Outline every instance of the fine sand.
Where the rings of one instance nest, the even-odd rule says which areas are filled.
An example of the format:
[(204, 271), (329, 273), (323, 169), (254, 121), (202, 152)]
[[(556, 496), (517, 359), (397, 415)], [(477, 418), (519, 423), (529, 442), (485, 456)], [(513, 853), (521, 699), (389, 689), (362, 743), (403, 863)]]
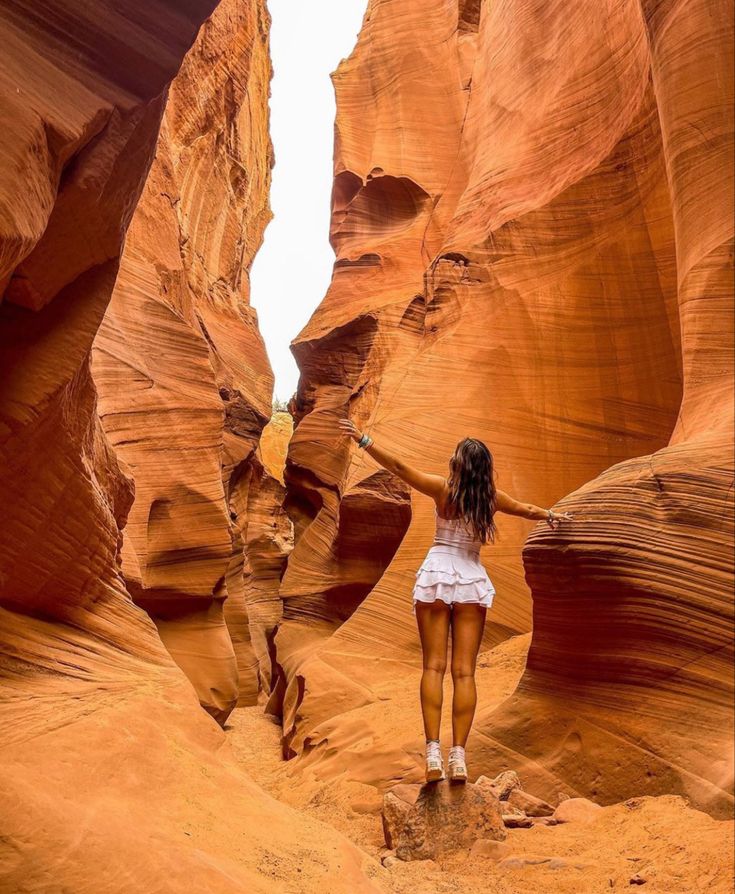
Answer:
[[(375, 861), (371, 880), (387, 892), (399, 894), (462, 894), (469, 891), (493, 894), (581, 894), (642, 889), (649, 894), (690, 894), (701, 891), (725, 894), (732, 891), (733, 822), (719, 822), (691, 808), (678, 796), (634, 799), (602, 809), (594, 821), (508, 831), (508, 853), (518, 858), (506, 865), (468, 852), (437, 863), (430, 861), (404, 863), (388, 857), (386, 867), (379, 862), (389, 854), (384, 843), (380, 813), (383, 795), (374, 787), (355, 780), (359, 773), (358, 751), (370, 762), (376, 753), (390, 766), (397, 759), (390, 752), (401, 749), (403, 765), (412, 761), (417, 765), (406, 774), (408, 781), (418, 780), (421, 766), (421, 739), (417, 697), (418, 671), (399, 690), (360, 710), (359, 727), (367, 722), (373, 733), (371, 742), (362, 741), (352, 754), (325, 754), (321, 761), (311, 753), (307, 758), (283, 762), (280, 750), (280, 725), (259, 706), (235, 710), (227, 725), (228, 739), (234, 755), (249, 775), (275, 798), (339, 830)], [(524, 666), (528, 637), (518, 637), (480, 656), (477, 685), (496, 693), (498, 704), (513, 691)], [(274, 878), (285, 879), (299, 867), (282, 865), (275, 854)], [(404, 739), (408, 719), (415, 720), (418, 733), (409, 745)], [(347, 890), (338, 878), (325, 894)], [(449, 687), (444, 702), (448, 706)]]

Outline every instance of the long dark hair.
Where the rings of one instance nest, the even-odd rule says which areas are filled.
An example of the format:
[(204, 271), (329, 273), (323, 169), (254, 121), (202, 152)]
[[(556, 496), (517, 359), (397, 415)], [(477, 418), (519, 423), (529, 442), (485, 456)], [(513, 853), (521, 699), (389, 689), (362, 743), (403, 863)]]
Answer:
[(483, 543), (494, 542), (496, 529), (494, 518), (496, 507), (496, 493), (492, 454), (483, 442), (473, 438), (466, 438), (458, 444), (450, 461), (448, 484), (447, 516), (462, 519), (472, 531), (475, 538)]

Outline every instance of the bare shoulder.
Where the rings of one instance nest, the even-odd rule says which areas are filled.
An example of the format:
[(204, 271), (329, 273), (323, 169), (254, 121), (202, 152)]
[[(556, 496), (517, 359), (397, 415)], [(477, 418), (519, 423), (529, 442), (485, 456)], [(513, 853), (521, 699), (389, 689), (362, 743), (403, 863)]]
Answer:
[(439, 484), (437, 492), (434, 498), (438, 514), (441, 516), (445, 515), (449, 493), (449, 485), (447, 479), (440, 476), (436, 476), (439, 480)]

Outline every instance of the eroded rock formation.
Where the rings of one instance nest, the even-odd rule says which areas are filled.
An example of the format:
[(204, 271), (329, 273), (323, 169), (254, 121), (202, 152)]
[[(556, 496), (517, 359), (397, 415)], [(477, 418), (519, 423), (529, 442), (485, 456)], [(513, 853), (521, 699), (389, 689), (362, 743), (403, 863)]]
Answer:
[[(567, 536), (553, 537), (534, 532), (523, 553), (534, 598), (534, 631), (527, 672), (508, 709), (487, 719), (503, 748), (511, 747), (582, 790), (610, 800), (631, 792), (681, 791), (717, 815), (730, 815), (733, 804), (733, 380), (735, 316), (733, 270), (733, 10), (725, 2), (651, 5), (647, 21), (652, 87), (658, 112), (675, 235), (678, 307), (682, 342), (683, 398), (668, 446), (613, 467), (566, 498), (563, 505), (579, 518)], [(622, 751), (629, 766), (619, 772)]]
[[(334, 75), (338, 106), (331, 238), (337, 257), (330, 291), (293, 346), (302, 371), (286, 480), (297, 540), (282, 587), (286, 616), (276, 644), (288, 685), (283, 700), (285, 738), (291, 753), (324, 745), (359, 743), (362, 707), (389, 695), (419, 654), (409, 600), (414, 573), (433, 533), (433, 505), (416, 496), (410, 526), (407, 495), (365, 456), (337, 438), (336, 419), (348, 414), (378, 440), (429, 471), (443, 472), (455, 443), (466, 434), (485, 439), (495, 454), (500, 488), (547, 506), (574, 490), (563, 506), (576, 511), (575, 522), (558, 535), (537, 528), (526, 552), (528, 580), (534, 590), (535, 634), (522, 691), (501, 716), (480, 717), (477, 735), (489, 773), (513, 751), (512, 765), (534, 762), (533, 785), (540, 794), (565, 779), (573, 790), (609, 801), (644, 791), (684, 791), (707, 806), (728, 802), (723, 746), (731, 740), (727, 663), (731, 639), (729, 503), (732, 495), (732, 422), (723, 398), (731, 382), (732, 168), (731, 69), (732, 11), (723, 1), (601, 3), (592, 18), (585, 2), (390, 3), (370, 2), (356, 50)], [(531, 602), (523, 577), (520, 548), (532, 525), (501, 518), (499, 542), (485, 554), (498, 594), (488, 626), (488, 644), (531, 626)], [(714, 737), (703, 734), (712, 708), (719, 731)]]
[[(253, 455), (270, 410), (273, 379), (249, 298), (248, 271), (270, 217), (268, 201), (272, 160), (268, 130), (268, 99), (271, 69), (268, 47), (268, 20), (264, 4), (226, 1), (203, 27), (170, 90), (153, 165), (130, 227), (115, 291), (94, 345), (92, 370), (99, 394), (99, 410), (104, 430), (135, 481), (135, 497), (123, 538), (123, 572), (128, 590), (153, 618), (166, 647), (194, 684), (202, 704), (223, 723), (242, 691), (246, 700), (253, 698), (252, 670), (239, 669), (222, 607), (229, 589), (242, 590), (242, 536)], [(243, 663), (252, 665), (252, 653), (235, 612), (231, 611)]]
[(256, 454), (242, 470), (243, 478), (236, 479), (232, 491), (231, 506), (239, 521), (238, 532), (239, 547), (228, 572), (228, 596), (224, 608), (227, 625), (232, 637), (240, 672), (240, 705), (255, 704), (260, 694), (269, 695), (276, 683), (274, 637), (283, 613), (279, 589), (287, 558), (293, 546), (293, 527), (283, 507), (285, 495), (283, 472), (288, 444), (293, 428), (292, 418), (286, 413), (276, 413), (263, 430)]
[[(284, 876), (298, 878), (303, 890), (316, 890), (338, 875), (346, 890), (375, 891), (363, 872), (364, 855), (333, 831), (316, 822), (299, 820), (246, 777), (222, 748), (224, 735), (198, 706), (192, 687), (168, 655), (149, 616), (131, 601), (121, 577), (121, 531), (133, 499), (132, 480), (121, 469), (98, 421), (95, 391), (89, 370), (90, 350), (115, 284), (122, 242), (153, 157), (167, 87), (215, 3), (211, 0), (176, 3), (165, 0), (93, 0), (84, 4), (55, 0), (43, 3), (17, 2), (0, 6), (0, 41), (3, 51), (0, 85), (0, 410), (0, 637), (2, 644), (0, 813), (4, 819), (0, 856), (0, 889), (10, 891), (273, 891), (273, 853)], [(258, 390), (229, 355), (241, 350), (237, 335), (248, 309), (238, 305), (237, 327), (228, 328), (229, 278), (196, 306), (213, 342), (202, 347), (172, 309), (159, 304), (155, 332), (138, 333), (146, 341), (157, 335), (162, 362), (176, 333), (187, 346), (177, 356), (188, 374), (200, 373), (193, 410), (205, 424), (195, 445), (201, 458), (212, 441), (211, 419), (222, 419), (222, 400), (205, 402), (207, 382), (228, 388), (225, 480), (229, 483), (257, 429)], [(183, 503), (205, 502), (198, 522), (226, 511), (213, 497), (220, 459), (210, 455), (211, 468), (181, 496)], [(193, 327), (197, 322), (185, 294), (176, 238), (166, 246), (176, 310)], [(257, 244), (264, 198), (253, 182), (253, 205), (245, 257)], [(223, 539), (197, 570), (198, 586), (219, 562), (226, 569), (228, 543)], [(164, 502), (160, 502), (152, 551), (171, 549)], [(231, 246), (239, 237), (233, 232), (217, 243), (228, 276), (239, 255)], [(151, 272), (141, 261), (138, 283), (128, 282), (128, 300), (142, 302)], [(135, 387), (173, 388), (174, 368), (165, 382), (155, 377), (139, 366)], [(254, 171), (267, 171), (266, 135), (262, 133)], [(254, 104), (239, 122), (244, 138), (249, 114), (262, 121), (266, 110)], [(243, 171), (233, 164), (231, 189), (247, 191)], [(188, 104), (182, 95), (173, 110), (185, 128)], [(266, 23), (263, 2), (239, 4)], [(161, 237), (179, 236), (163, 215)], [(186, 205), (188, 214), (209, 215), (207, 206)], [(146, 439), (150, 432), (136, 427), (127, 437)], [(209, 285), (203, 262), (196, 282)], [(140, 356), (132, 349), (128, 361), (136, 366)], [(176, 197), (162, 205), (168, 215)], [(237, 139), (234, 123), (226, 138)]]

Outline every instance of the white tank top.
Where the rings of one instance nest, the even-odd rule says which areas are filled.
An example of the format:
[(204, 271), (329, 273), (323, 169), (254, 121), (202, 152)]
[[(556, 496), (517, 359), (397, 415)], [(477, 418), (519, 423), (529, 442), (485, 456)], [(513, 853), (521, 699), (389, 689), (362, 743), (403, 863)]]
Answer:
[(479, 554), (482, 542), (476, 539), (464, 520), (460, 519), (444, 519), (436, 513), (436, 531), (433, 546), (441, 547)]

